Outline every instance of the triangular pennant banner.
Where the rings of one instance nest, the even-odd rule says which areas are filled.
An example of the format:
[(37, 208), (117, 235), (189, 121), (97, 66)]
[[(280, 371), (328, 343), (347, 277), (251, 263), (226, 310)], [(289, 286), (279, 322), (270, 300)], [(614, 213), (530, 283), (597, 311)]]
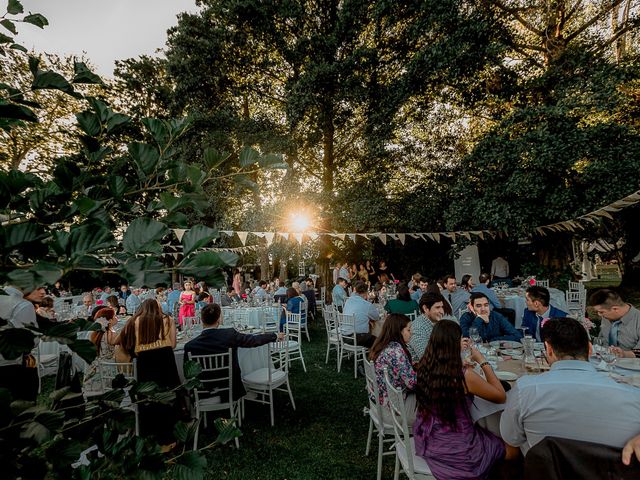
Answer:
[(238, 231), (236, 233), (242, 244), (243, 246), (244, 244), (245, 246), (248, 235), (249, 232), (243, 231)]
[(387, 245), (387, 236), (384, 234), (378, 234), (378, 238), (381, 240), (384, 245)]
[(432, 239), (439, 243), (440, 243), (440, 234), (438, 233), (430, 233), (432, 234), (428, 234)]
[(356, 240), (356, 234), (348, 234), (348, 236), (352, 242), (353, 241), (355, 244)]
[(285, 232), (278, 232), (278, 234), (286, 240), (290, 239), (289, 238), (289, 233)]
[(308, 235), (311, 240), (315, 240), (318, 239), (319, 235), (317, 233), (313, 232), (311, 233), (308, 234)]
[(185, 229), (173, 229), (173, 231), (180, 243), (184, 235), (187, 230)]
[(402, 245), (406, 245), (405, 244), (406, 237), (405, 234), (397, 234), (398, 238)]
[(417, 233), (411, 233), (407, 234), (412, 238), (415, 239), (423, 239), (422, 235)]
[(470, 232), (464, 231), (466, 232), (461, 232), (463, 236), (469, 240), (471, 240), (471, 237)]
[(264, 237), (266, 239), (267, 245), (271, 245), (272, 241), (273, 242), (275, 234), (274, 232), (265, 232)]

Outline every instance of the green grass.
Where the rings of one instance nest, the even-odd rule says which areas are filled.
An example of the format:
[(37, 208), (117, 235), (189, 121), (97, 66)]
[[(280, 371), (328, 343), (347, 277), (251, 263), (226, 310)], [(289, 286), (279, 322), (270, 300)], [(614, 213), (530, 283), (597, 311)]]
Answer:
[[(290, 381), (297, 410), (293, 410), (287, 393), (277, 392), (275, 399), (275, 427), (270, 427), (269, 406), (245, 401), (246, 416), (242, 424), (239, 451), (230, 445), (218, 447), (207, 453), (209, 479), (323, 479), (376, 478), (377, 438), (368, 458), (364, 456), (368, 426), (368, 416), (363, 416), (363, 408), (367, 403), (363, 377), (359, 376), (357, 380), (353, 378), (353, 362), (346, 362), (341, 373), (336, 370), (336, 355), (333, 350), (328, 364), (325, 364), (326, 338), (324, 327), (311, 326), (311, 344), (305, 341), (302, 346), (308, 373), (303, 372), (300, 361), (294, 362), (290, 374)], [(385, 457), (383, 476), (387, 479), (393, 475), (394, 457)], [(210, 429), (200, 436), (199, 445), (205, 445), (214, 438)]]

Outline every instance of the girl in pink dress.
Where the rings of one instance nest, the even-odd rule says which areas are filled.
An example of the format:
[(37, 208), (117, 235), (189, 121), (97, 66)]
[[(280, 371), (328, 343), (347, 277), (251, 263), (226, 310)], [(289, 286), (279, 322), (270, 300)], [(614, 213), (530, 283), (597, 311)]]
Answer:
[(181, 328), (183, 326), (185, 317), (191, 317), (195, 316), (195, 293), (192, 289), (192, 283), (188, 281), (184, 283), (184, 291), (181, 293), (179, 302), (180, 306), (179, 313), (179, 324)]
[(239, 269), (235, 269), (233, 277), (232, 286), (234, 288), (235, 292), (237, 295), (241, 295), (245, 292), (242, 291), (242, 281), (241, 274)]

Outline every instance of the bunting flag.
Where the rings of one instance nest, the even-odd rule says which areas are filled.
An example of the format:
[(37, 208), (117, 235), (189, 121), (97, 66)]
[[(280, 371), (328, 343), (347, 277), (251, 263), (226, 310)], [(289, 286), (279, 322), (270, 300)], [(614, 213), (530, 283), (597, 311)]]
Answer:
[(347, 234), (351, 241), (356, 242), (356, 234)]
[(301, 233), (295, 233), (294, 236), (297, 241), (300, 245), (302, 244), (303, 234)]
[(265, 232), (265, 234), (264, 238), (266, 239), (267, 243), (268, 246), (272, 244), (273, 240), (274, 240), (275, 234), (274, 232)]
[(184, 235), (187, 230), (185, 229), (174, 229), (173, 231), (179, 241), (181, 242)]
[(380, 236), (378, 237), (382, 242), (385, 245), (387, 245), (387, 238), (386, 234), (380, 233), (376, 235)]
[(237, 231), (236, 234), (240, 240), (243, 246), (247, 243), (246, 242), (248, 235), (249, 232), (243, 231)]
[(278, 232), (278, 236), (279, 235), (286, 240), (290, 239), (289, 238), (289, 233), (287, 232)]
[(401, 233), (399, 233), (398, 235), (397, 233), (398, 239), (402, 245), (405, 245), (405, 241), (406, 237), (405, 234)]

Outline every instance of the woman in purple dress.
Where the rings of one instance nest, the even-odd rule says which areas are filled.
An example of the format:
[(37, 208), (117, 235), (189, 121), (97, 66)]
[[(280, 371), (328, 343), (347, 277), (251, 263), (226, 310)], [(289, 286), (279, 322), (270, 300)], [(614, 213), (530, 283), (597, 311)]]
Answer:
[(433, 474), (438, 480), (485, 479), (496, 462), (505, 459), (517, 458), (518, 450), (508, 446), (498, 437), (474, 424), (469, 410), (475, 395), (492, 402), (501, 403), (506, 402), (506, 392), (491, 367), (478, 350), (471, 348), (471, 359), (479, 363), (487, 381), (462, 363), (461, 330), (458, 324), (449, 320), (442, 320), (434, 326), (428, 346), (417, 368), (418, 384), (416, 391), (418, 402), (418, 413), (414, 428), (416, 453), (425, 459)]

